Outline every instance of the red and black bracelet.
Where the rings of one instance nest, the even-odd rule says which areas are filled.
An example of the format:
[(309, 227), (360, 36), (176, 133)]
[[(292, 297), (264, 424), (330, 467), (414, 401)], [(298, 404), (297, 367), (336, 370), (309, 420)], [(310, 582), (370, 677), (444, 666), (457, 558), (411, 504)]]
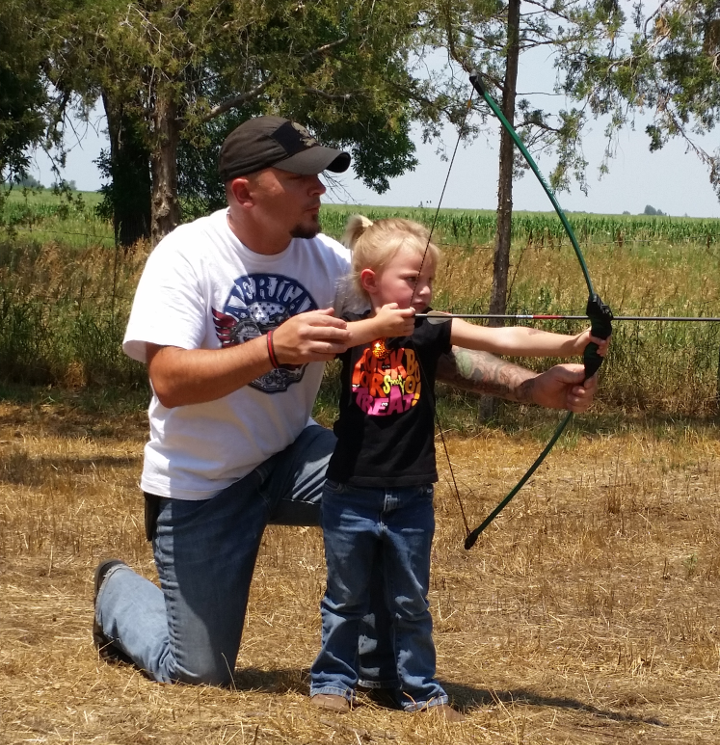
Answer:
[(275, 352), (274, 345), (272, 337), (273, 333), (273, 330), (269, 330), (267, 333), (267, 348), (270, 361), (272, 365), (276, 369), (280, 367), (277, 360)]

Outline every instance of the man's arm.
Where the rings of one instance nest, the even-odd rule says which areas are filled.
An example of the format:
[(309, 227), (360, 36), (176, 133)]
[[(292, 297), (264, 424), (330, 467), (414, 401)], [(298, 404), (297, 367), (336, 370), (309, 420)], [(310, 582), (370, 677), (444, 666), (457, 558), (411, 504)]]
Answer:
[[(269, 354), (267, 336), (263, 335), (244, 343), (220, 349), (185, 349), (146, 343), (146, 354), (149, 376), (158, 399), (167, 408), (184, 405), (203, 403), (219, 399), (243, 387), (274, 368)], [(346, 349), (349, 339), (346, 322), (333, 316), (330, 309), (299, 314), (290, 318), (273, 331), (274, 356), (279, 364), (303, 364), (316, 361), (328, 361)]]
[(444, 382), (467, 391), (496, 396), (521, 403), (536, 404), (550, 408), (567, 409), (579, 414), (588, 409), (592, 402), (597, 386), (596, 376), (583, 383), (584, 367), (578, 364), (557, 365), (541, 373), (535, 373), (520, 366), (507, 362), (487, 353), (453, 347), (450, 353), (441, 357), (438, 366), (438, 378)]

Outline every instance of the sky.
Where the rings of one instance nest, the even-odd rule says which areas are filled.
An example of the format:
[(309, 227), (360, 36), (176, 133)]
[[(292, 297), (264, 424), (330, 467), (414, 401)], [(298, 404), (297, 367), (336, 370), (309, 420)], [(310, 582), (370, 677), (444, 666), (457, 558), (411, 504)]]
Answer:
[[(659, 151), (650, 154), (644, 129), (649, 117), (637, 116), (634, 129), (626, 128), (618, 136), (616, 155), (609, 163), (610, 172), (599, 177), (599, 168), (605, 147), (604, 122), (592, 119), (583, 140), (589, 190), (586, 197), (574, 182), (570, 191), (557, 192), (556, 198), (564, 210), (603, 214), (642, 213), (648, 205), (669, 215), (720, 218), (720, 203), (709, 182), (707, 167), (676, 138)], [(380, 196), (368, 189), (349, 172), (338, 179), (340, 187), (330, 190), (324, 200), (328, 202), (367, 205), (437, 207), (450, 164), (437, 153), (438, 143), (423, 144), (417, 132), (415, 138), (419, 164), (415, 170), (392, 180), (388, 191)], [(496, 127), (467, 146), (461, 145), (452, 168), (441, 206), (445, 208), (496, 209), (497, 197), (499, 122)], [(68, 143), (70, 150), (63, 176), (84, 191), (96, 191), (101, 185), (100, 174), (93, 162), (107, 143), (102, 113), (100, 107), (93, 112), (89, 123), (76, 123)], [(551, 60), (526, 55), (520, 66), (518, 93), (551, 90), (553, 72)], [(533, 174), (529, 171), (514, 184), (514, 210), (552, 211), (553, 207)], [(48, 187), (54, 180), (47, 156), (36, 152), (31, 173)], [(717, 149), (720, 134), (716, 131), (698, 141), (708, 153)], [(453, 128), (445, 128), (443, 142), (448, 153), (452, 153), (457, 137)], [(552, 170), (553, 159), (534, 155), (541, 173), (547, 177)], [(549, 97), (543, 96), (540, 102), (547, 106)], [(555, 105), (569, 105), (560, 99)]]
[[(694, 153), (686, 153), (682, 143), (672, 141), (659, 152), (650, 154), (644, 131), (621, 133), (616, 156), (610, 163), (610, 172), (600, 178), (598, 168), (603, 156), (604, 139), (592, 133), (585, 138), (585, 156), (590, 164), (587, 171), (588, 189), (587, 197), (575, 183), (569, 191), (556, 192), (556, 198), (564, 210), (589, 212), (601, 214), (642, 213), (648, 205), (674, 216), (707, 217), (720, 218), (720, 203), (709, 182), (707, 169)], [(497, 205), (498, 151), (495, 141), (500, 138), (498, 129), (492, 142), (483, 137), (465, 149), (461, 145), (452, 168), (441, 206), (471, 209), (495, 209)], [(345, 179), (346, 195), (332, 196), (331, 201), (347, 201), (358, 204), (400, 206), (437, 206), (448, 171), (449, 163), (441, 161), (433, 146), (420, 144), (418, 148), (419, 165), (416, 170), (392, 181), (390, 191), (383, 195), (378, 195), (367, 189), (356, 179)], [(529, 171), (513, 185), (514, 210), (552, 211), (553, 207), (534, 174)], [(541, 172), (547, 179), (553, 166), (552, 159), (534, 157)]]

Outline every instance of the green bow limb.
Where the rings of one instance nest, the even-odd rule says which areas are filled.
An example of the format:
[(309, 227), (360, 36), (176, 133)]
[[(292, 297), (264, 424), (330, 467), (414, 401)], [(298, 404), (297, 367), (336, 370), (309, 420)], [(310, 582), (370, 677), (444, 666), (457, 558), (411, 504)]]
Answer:
[[(490, 96), (477, 73), (472, 73), (469, 78), (474, 89), (480, 94), (511, 137), (540, 183), (553, 206), (570, 240), (581, 268), (588, 290), (588, 301), (585, 313), (590, 320), (592, 336), (606, 340), (612, 333), (612, 312), (595, 291), (585, 260), (571, 226), (566, 216), (535, 162), (514, 128), (506, 118), (495, 100)], [(542, 463), (561, 435), (572, 418), (573, 412), (568, 412), (541, 453), (518, 483), (480, 525), (467, 535), (464, 545), (469, 550), (475, 543), (479, 536), (526, 483)], [(603, 359), (598, 353), (598, 345), (590, 342), (584, 350), (583, 358), (585, 369), (585, 380), (593, 376), (601, 366)]]

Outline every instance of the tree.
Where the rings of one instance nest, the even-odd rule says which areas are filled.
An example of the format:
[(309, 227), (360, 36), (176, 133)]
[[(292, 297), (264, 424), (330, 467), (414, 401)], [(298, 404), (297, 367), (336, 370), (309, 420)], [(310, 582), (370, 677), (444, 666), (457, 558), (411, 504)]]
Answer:
[[(481, 72), (494, 98), (501, 102), (500, 108), (531, 151), (556, 154), (556, 165), (548, 176), (549, 185), (556, 189), (567, 189), (574, 178), (582, 191), (587, 192), (585, 170), (588, 164), (582, 152), (582, 131), (587, 119), (583, 107), (550, 112), (533, 105), (530, 99), (517, 93), (519, 58), (533, 49), (545, 48), (557, 71), (556, 91), (565, 90), (570, 69), (586, 72), (586, 58), (611, 63), (615, 55), (615, 40), (625, 19), (617, 4), (607, 0), (558, 0), (550, 5), (532, 0), (509, 0), (501, 3), (455, 3), (455, 15), (446, 18), (445, 25), (451, 57), (467, 71), (476, 70)], [(516, 150), (508, 133), (501, 129), (500, 139), (498, 221), (496, 237), (494, 278), (490, 309), (494, 313), (504, 313), (506, 308), (513, 178), (522, 175), (528, 166)], [(587, 106), (586, 95), (576, 91), (578, 100)]]
[[(600, 171), (608, 171), (616, 130), (632, 123), (636, 111), (651, 109), (655, 120), (647, 129), (651, 151), (661, 148), (671, 137), (681, 136), (709, 167), (710, 178), (720, 197), (720, 148), (712, 155), (701, 148), (692, 136), (712, 131), (720, 113), (720, 4), (715, 0), (665, 0), (647, 12), (642, 1), (635, 5), (631, 22), (615, 0), (556, 0), (551, 5), (538, 0), (463, 3), (459, 0), (444, 4), (441, 22), (452, 58), (466, 70), (479, 69), (506, 116), (532, 151), (553, 152), (558, 159), (547, 181), (556, 189), (567, 189), (573, 178), (586, 193), (585, 169), (588, 165), (582, 153), (582, 129), (590, 117), (607, 116), (607, 151)], [(512, 203), (512, 180), (527, 166), (511, 147), (506, 132), (501, 132), (498, 215), (490, 312), (503, 313), (506, 306)], [(574, 105), (553, 115), (531, 104), (530, 100), (517, 94), (517, 57), (535, 48), (546, 49), (557, 74), (554, 92), (566, 95)]]
[(104, 107), (107, 115), (110, 151), (103, 150), (97, 162), (102, 175), (109, 180), (100, 188), (104, 198), (98, 208), (99, 216), (112, 220), (116, 244), (126, 247), (130, 246), (140, 239), (149, 237), (151, 221), (151, 195), (150, 152), (142, 132), (142, 126), (138, 124), (132, 114), (126, 114), (122, 108), (118, 111), (114, 110), (112, 102), (103, 96)]
[(602, 59), (590, 54), (580, 65), (573, 63), (567, 66), (568, 75), (564, 89), (572, 96), (586, 98), (593, 113), (610, 114), (609, 134), (630, 121), (636, 110), (651, 112), (654, 121), (646, 127), (651, 151), (659, 150), (672, 138), (679, 137), (707, 166), (711, 183), (720, 200), (720, 147), (709, 153), (699, 145), (697, 136), (711, 133), (720, 118), (720, 3), (716, 0), (665, 0), (647, 10), (641, 1), (636, 5), (632, 21), (634, 30), (627, 44), (609, 65)]
[(644, 208), (643, 214), (649, 216), (664, 216), (665, 214), (664, 212), (651, 206), (652, 205), (646, 205), (645, 210)]
[[(215, 160), (218, 143), (235, 123), (257, 113), (277, 113), (299, 119), (324, 140), (352, 150), (355, 173), (378, 192), (388, 188), (388, 179), (414, 166), (414, 147), (409, 134), (412, 121), (422, 120), (432, 130), (442, 114), (462, 108), (462, 102), (427, 94), (429, 86), (412, 78), (408, 70), (408, 57), (417, 40), (418, 3), (326, 0), (316, 3), (192, 0), (181, 4), (164, 0), (97, 0), (76, 0), (57, 33), (50, 57), (53, 82), (62, 89), (78, 91), (88, 100), (101, 94), (110, 132), (110, 154), (104, 166), (112, 179), (111, 204), (126, 187), (115, 188), (115, 184), (130, 182), (138, 193), (150, 188), (150, 233), (154, 243), (180, 222), (178, 183), (202, 193), (207, 182), (208, 163)], [(190, 168), (178, 178), (178, 158)], [(144, 198), (137, 211), (145, 213)]]
[(13, 182), (22, 187), (29, 189), (44, 189), (43, 184), (37, 179), (31, 175), (27, 175), (23, 176), (18, 175), (14, 177)]
[[(614, 0), (556, 0), (551, 5), (535, 0), (511, 0), (496, 2), (458, 2), (444, 4), (438, 26), (444, 29), (451, 59), (460, 64), (466, 72), (480, 71), (494, 98), (501, 100), (500, 107), (506, 119), (515, 128), (530, 150), (550, 152), (557, 156), (557, 164), (547, 179), (555, 189), (567, 189), (573, 177), (586, 193), (585, 169), (587, 164), (582, 152), (581, 137), (585, 119), (584, 109), (561, 110), (554, 115), (532, 105), (526, 97), (518, 97), (517, 87), (520, 56), (533, 49), (544, 48), (552, 55), (558, 75), (557, 90), (562, 88), (562, 74), (569, 59), (580, 70), (585, 71), (584, 55), (591, 55), (591, 59), (614, 60), (614, 40), (625, 19)], [(517, 151), (508, 132), (501, 128), (500, 141), (497, 218), (493, 277), (489, 313), (506, 314), (510, 260), (513, 178), (521, 175), (528, 166)], [(485, 418), (492, 416), (497, 402), (487, 398), (480, 414)], [(492, 319), (491, 324), (502, 325), (502, 319)]]
[(26, 177), (29, 164), (28, 147), (42, 140), (45, 129), (45, 108), (47, 97), (43, 83), (41, 65), (43, 57), (36, 27), (24, 4), (15, 0), (6, 0), (0, 7), (0, 181), (4, 178), (9, 182)]

